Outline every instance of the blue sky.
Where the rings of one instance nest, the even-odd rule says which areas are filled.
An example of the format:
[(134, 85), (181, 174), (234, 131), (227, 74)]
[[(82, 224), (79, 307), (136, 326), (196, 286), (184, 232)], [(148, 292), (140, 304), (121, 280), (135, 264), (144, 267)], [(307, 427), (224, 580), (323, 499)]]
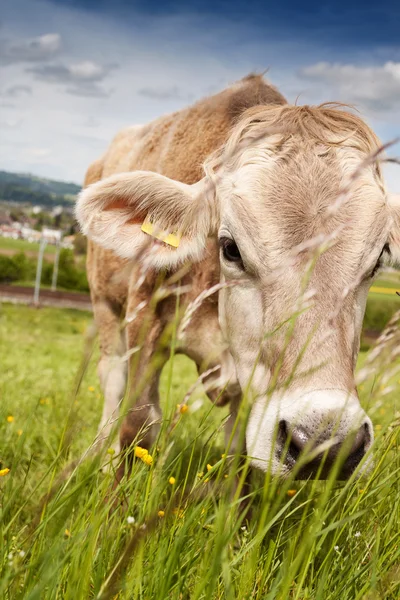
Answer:
[[(162, 114), (176, 110), (201, 97), (215, 92), (250, 72), (268, 70), (268, 77), (291, 102), (312, 103), (336, 100), (355, 104), (385, 142), (400, 134), (400, 3), (386, 0), (380, 3), (320, 2), (305, 0), (301, 2), (221, 1), (184, 2), (177, 0), (160, 2), (112, 0), (0, 0), (0, 168), (81, 182), (88, 163), (102, 153), (116, 131), (130, 124), (143, 123)], [(392, 191), (400, 192), (400, 166), (387, 169), (388, 186)], [(400, 154), (400, 144), (391, 152)]]

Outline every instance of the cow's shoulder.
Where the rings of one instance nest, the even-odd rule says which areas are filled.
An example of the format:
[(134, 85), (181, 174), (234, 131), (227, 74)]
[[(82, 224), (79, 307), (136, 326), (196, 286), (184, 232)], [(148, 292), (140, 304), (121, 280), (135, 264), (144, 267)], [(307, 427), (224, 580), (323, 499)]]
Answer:
[[(286, 102), (283, 96), (260, 75), (250, 75), (228, 88), (217, 94), (204, 98), (191, 106), (154, 123), (151, 136), (144, 140), (140, 150), (140, 168), (155, 170), (173, 179), (189, 184), (196, 183), (203, 175), (202, 166), (207, 157), (219, 148), (227, 139), (233, 126), (247, 108), (261, 104), (282, 104)], [(137, 167), (132, 163), (132, 169)]]

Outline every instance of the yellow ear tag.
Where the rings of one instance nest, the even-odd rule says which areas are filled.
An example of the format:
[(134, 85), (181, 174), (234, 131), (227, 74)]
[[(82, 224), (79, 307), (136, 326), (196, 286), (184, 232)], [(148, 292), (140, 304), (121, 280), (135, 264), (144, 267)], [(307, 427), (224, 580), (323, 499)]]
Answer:
[(142, 225), (141, 230), (145, 233), (171, 246), (175, 248), (179, 247), (181, 237), (179, 233), (174, 234), (161, 231), (156, 231), (155, 227), (150, 221), (146, 219)]

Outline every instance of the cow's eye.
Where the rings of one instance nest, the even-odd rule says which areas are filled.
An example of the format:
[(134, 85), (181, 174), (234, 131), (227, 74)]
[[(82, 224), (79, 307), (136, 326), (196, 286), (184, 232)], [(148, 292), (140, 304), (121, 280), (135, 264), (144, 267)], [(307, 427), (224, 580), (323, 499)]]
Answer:
[(222, 252), (225, 259), (230, 262), (235, 262), (237, 263), (242, 262), (241, 254), (237, 245), (232, 239), (228, 238), (221, 238), (219, 242), (222, 249)]
[(376, 274), (380, 267), (381, 267), (383, 254), (386, 253), (390, 254), (390, 248), (388, 243), (386, 243), (382, 249), (376, 264), (375, 265), (370, 275), (371, 278)]

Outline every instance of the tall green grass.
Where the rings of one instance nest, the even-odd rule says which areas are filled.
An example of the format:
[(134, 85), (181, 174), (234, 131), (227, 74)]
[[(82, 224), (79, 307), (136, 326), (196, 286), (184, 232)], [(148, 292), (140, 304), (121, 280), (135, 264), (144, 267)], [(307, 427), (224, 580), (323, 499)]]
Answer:
[[(89, 457), (59, 478), (65, 467), (83, 455), (95, 438), (102, 402), (96, 374), (97, 349), (84, 352), (84, 334), (92, 320), (88, 314), (52, 309), (39, 310), (3, 305), (0, 315), (1, 372), (0, 377), (0, 467), (11, 471), (0, 479), (1, 524), (0, 529), (0, 598), (11, 599), (84, 599), (88, 598), (153, 599), (230, 599), (397, 600), (400, 596), (400, 490), (398, 372), (385, 376), (394, 365), (378, 357), (376, 370), (360, 386), (360, 396), (376, 427), (376, 449), (374, 467), (366, 478), (343, 481), (282, 481), (254, 473), (246, 511), (241, 498), (235, 493), (239, 466), (237, 458), (226, 451), (222, 428), (228, 412), (212, 405), (199, 387), (191, 396), (187, 413), (178, 408), (197, 376), (193, 364), (183, 357), (175, 357), (164, 370), (161, 385), (164, 425), (153, 453), (153, 465), (136, 460), (132, 476), (113, 488), (115, 457), (105, 449), (102, 456)], [(365, 365), (369, 355), (360, 355), (360, 368)], [(107, 461), (110, 469), (99, 469)]]

